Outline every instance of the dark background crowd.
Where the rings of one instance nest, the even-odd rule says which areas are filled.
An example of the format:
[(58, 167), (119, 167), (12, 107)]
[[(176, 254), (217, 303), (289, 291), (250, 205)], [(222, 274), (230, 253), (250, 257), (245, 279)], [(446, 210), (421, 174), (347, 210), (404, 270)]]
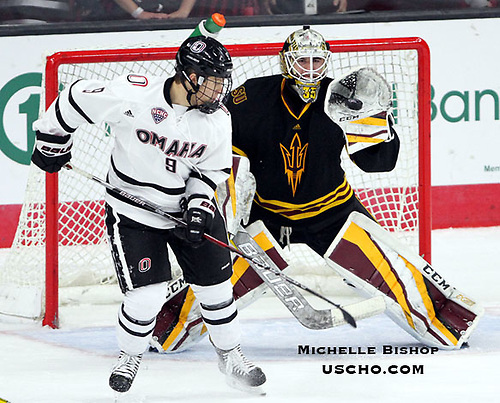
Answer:
[(323, 15), (337, 13), (360, 13), (386, 11), (443, 10), (473, 8), (497, 7), (499, 0), (338, 0), (0, 0), (0, 25), (15, 24), (86, 21), (97, 21), (135, 19), (177, 19), (191, 17), (207, 17), (216, 11), (227, 16), (244, 16), (310, 14)]

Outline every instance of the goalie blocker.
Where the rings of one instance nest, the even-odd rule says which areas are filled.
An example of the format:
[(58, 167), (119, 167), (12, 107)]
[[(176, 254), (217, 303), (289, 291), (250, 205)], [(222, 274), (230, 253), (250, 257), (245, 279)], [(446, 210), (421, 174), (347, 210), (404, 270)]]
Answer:
[(387, 307), (386, 313), (392, 320), (422, 343), (444, 349), (458, 349), (468, 340), (484, 311), (478, 303), (464, 293), (455, 288), (419, 255), (412, 252), (392, 235), (366, 216), (353, 212), (324, 256), (328, 264), (362, 293), (369, 297), (383, 296)]

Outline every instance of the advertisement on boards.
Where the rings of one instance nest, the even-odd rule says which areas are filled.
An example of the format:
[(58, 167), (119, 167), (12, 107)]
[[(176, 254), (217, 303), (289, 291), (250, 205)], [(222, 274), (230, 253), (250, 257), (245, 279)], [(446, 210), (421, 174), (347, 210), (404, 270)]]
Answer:
[[(500, 160), (497, 151), (500, 147), (499, 113), (500, 77), (492, 72), (491, 66), (498, 65), (500, 54), (495, 32), (498, 21), (494, 19), (402, 22), (362, 24), (323, 25), (316, 27), (327, 39), (353, 39), (414, 36), (423, 38), (429, 44), (431, 55), (432, 111), (431, 155), (433, 198), (433, 220), (435, 229), (450, 226), (487, 226), (500, 224), (499, 184), (500, 180)], [(29, 169), (30, 157), (34, 142), (32, 123), (37, 119), (41, 106), (43, 83), (44, 58), (48, 55), (64, 50), (145, 46), (178, 46), (188, 34), (188, 30), (171, 31), (56, 35), (38, 36), (2, 37), (0, 43), (6, 54), (15, 55), (0, 65), (0, 167), (4, 174), (1, 179), (0, 214), (5, 229), (0, 236), (0, 247), (8, 247), (12, 239), (22, 202)], [(285, 35), (298, 27), (263, 27), (258, 30), (247, 28), (229, 28), (222, 31), (219, 38), (225, 44), (247, 42), (262, 43), (283, 41)], [(451, 199), (458, 203), (460, 214), (449, 204)]]

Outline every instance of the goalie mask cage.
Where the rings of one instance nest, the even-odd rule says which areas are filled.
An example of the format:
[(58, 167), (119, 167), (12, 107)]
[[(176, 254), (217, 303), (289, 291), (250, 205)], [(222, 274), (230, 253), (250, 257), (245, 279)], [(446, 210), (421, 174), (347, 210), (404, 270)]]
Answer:
[[(45, 174), (33, 165), (30, 170), (25, 199), (13, 245), (0, 272), (0, 313), (3, 318), (14, 316), (39, 320), (43, 318), (43, 325), (58, 327), (59, 291), (74, 287), (86, 290), (99, 285), (115, 282), (114, 269), (106, 241), (104, 221), (104, 190), (101, 186), (70, 171), (63, 170), (58, 174)], [(430, 79), (429, 48), (421, 38), (390, 38), (384, 39), (330, 41), (332, 54), (329, 76), (339, 77), (356, 68), (370, 66), (384, 76), (393, 90), (393, 111), (401, 144), (400, 156), (396, 168), (389, 174), (364, 173), (344, 156), (343, 166), (348, 180), (361, 200), (372, 212), (380, 224), (410, 244), (429, 261), (431, 244), (430, 177)], [(59, 52), (47, 58), (45, 74), (45, 105), (47, 106), (57, 97), (58, 91), (77, 79), (112, 79), (119, 75), (131, 73), (173, 76), (176, 48), (132, 49)], [(99, 127), (88, 125), (75, 131), (72, 164), (101, 178), (105, 178), (108, 166), (113, 134), (106, 125)], [(283, 44), (248, 44), (227, 46), (234, 62), (234, 89), (248, 78), (280, 73), (278, 53)], [(305, 274), (323, 261), (307, 248), (293, 247), (291, 257), (292, 271), (296, 263)]]

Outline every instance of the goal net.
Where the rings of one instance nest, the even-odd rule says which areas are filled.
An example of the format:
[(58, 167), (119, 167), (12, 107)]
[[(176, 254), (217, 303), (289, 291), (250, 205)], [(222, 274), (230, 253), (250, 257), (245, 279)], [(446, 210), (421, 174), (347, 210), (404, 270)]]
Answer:
[[(102, 297), (102, 293), (92, 291), (115, 282), (114, 269), (106, 241), (104, 221), (104, 190), (101, 186), (70, 171), (63, 170), (57, 175), (48, 175), (31, 166), (23, 208), (12, 248), (0, 272), (0, 316), (5, 315), (44, 320), (44, 324), (57, 327), (59, 303), (72, 303), (76, 295), (90, 295), (94, 302)], [(330, 41), (332, 55), (329, 76), (339, 77), (356, 68), (370, 66), (385, 77), (392, 89), (393, 111), (401, 144), (400, 156), (396, 167), (391, 173), (363, 173), (345, 155), (343, 163), (347, 178), (359, 198), (381, 224), (430, 260), (430, 176), (429, 165), (430, 110), (429, 55), (427, 45), (419, 37), (371, 40)], [(58, 91), (78, 79), (110, 80), (119, 75), (134, 73), (169, 77), (173, 75), (176, 48), (133, 49), (60, 52), (48, 57), (45, 75), (45, 102), (47, 106), (56, 98)], [(106, 177), (114, 135), (106, 125), (99, 126), (85, 125), (75, 131), (72, 164), (100, 178)], [(245, 44), (227, 46), (234, 60), (234, 87), (253, 77), (280, 73), (278, 53), (282, 44)], [(325, 267), (321, 258), (305, 246), (299, 245), (286, 252), (291, 264), (291, 274), (311, 285), (315, 276), (333, 275), (332, 270)], [(329, 283), (322, 278), (317, 283)]]

